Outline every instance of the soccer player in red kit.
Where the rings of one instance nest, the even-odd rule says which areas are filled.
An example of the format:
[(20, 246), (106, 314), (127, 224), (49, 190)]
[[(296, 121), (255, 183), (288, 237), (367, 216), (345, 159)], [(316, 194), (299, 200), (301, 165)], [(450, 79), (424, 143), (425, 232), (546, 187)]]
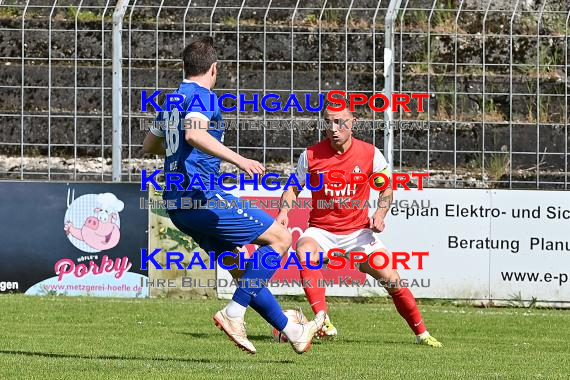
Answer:
[[(362, 173), (369, 177), (375, 173), (383, 172), (390, 178), (388, 164), (379, 149), (352, 136), (352, 124), (356, 119), (350, 111), (348, 105), (340, 111), (325, 110), (327, 124), (326, 139), (309, 147), (301, 154), (296, 171), (300, 184), (304, 186), (305, 174), (310, 172), (311, 185), (318, 185), (319, 173), (325, 173), (331, 170), (344, 170), (347, 187), (341, 190), (329, 188), (327, 176), (323, 174), (323, 185), (321, 189), (312, 192), (313, 205), (317, 205), (319, 200), (334, 201), (334, 208), (312, 208), (309, 219), (309, 226), (297, 242), (296, 251), (303, 268), (300, 272), (302, 280), (310, 280), (314, 287), (304, 287), (304, 291), (315, 314), (323, 311), (328, 314), (319, 335), (324, 336), (336, 336), (337, 332), (330, 320), (325, 297), (325, 288), (315, 286), (323, 276), (320, 270), (307, 268), (307, 252), (310, 252), (311, 265), (317, 265), (319, 258), (319, 252), (326, 252), (333, 248), (339, 248), (354, 252), (364, 252), (368, 254), (379, 251), (388, 252), (383, 243), (375, 238), (373, 232), (383, 232), (389, 203), (393, 199), (391, 185), (380, 193), (380, 199), (384, 201), (370, 218), (368, 207), (352, 208), (340, 206), (341, 198), (349, 198), (348, 203), (359, 200), (361, 204), (369, 200), (370, 188), (367, 184), (359, 184), (354, 189), (350, 183), (350, 174), (354, 172)], [(359, 270), (386, 284), (385, 288), (391, 297), (399, 314), (404, 318), (416, 336), (416, 343), (436, 347), (442, 347), (441, 343), (428, 333), (414, 297), (408, 288), (398, 287), (400, 278), (398, 271), (387, 266), (382, 270), (374, 269), (366, 262), (359, 265)], [(276, 220), (284, 226), (288, 225), (288, 209), (284, 205), (291, 205), (302, 189), (291, 186), (282, 196), (282, 206)], [(384, 263), (384, 258), (376, 256), (374, 264), (381, 267)], [(340, 103), (332, 103), (333, 108)]]

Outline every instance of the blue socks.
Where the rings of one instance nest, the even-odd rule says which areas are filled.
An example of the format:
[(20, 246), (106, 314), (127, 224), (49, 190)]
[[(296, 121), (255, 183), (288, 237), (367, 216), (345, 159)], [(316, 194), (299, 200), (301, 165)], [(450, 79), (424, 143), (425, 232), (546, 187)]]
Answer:
[(278, 331), (283, 331), (286, 325), (287, 325), (288, 319), (284, 314), (281, 307), (276, 299), (269, 289), (263, 287), (254, 298), (253, 296), (250, 306)]
[[(280, 331), (283, 330), (288, 321), (287, 317), (283, 314), (281, 307), (271, 292), (266, 287), (261, 285), (258, 280), (269, 280), (279, 267), (280, 256), (270, 245), (259, 247), (255, 260), (247, 264), (246, 269), (240, 280), (251, 280), (246, 282), (240, 282), (240, 286), (233, 295), (232, 300), (245, 307), (250, 306), (262, 316), (269, 323)], [(266, 260), (262, 260), (264, 255), (268, 255)], [(258, 268), (254, 270), (254, 262)], [(263, 264), (271, 267), (266, 268)]]
[[(255, 297), (263, 288), (257, 280), (267, 280), (271, 278), (280, 265), (273, 265), (276, 268), (266, 268), (263, 264), (267, 266), (273, 264), (270, 259), (266, 259), (264, 263), (262, 263), (263, 255), (273, 254), (276, 259), (279, 255), (271, 246), (267, 245), (259, 248), (256, 252), (255, 262), (251, 261), (247, 263), (245, 271), (239, 280), (250, 280), (246, 281), (240, 282), (240, 286), (236, 291), (232, 299), (238, 303), (246, 307), (250, 304), (252, 297)], [(278, 264), (280, 263), (280, 258), (277, 263)], [(253, 268), (257, 265), (257, 269)]]

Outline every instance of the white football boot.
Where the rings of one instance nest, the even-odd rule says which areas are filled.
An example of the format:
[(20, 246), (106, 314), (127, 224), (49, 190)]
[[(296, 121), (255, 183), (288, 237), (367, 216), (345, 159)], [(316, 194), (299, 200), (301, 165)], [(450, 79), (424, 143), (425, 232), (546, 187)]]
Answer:
[(324, 323), (325, 317), (325, 312), (320, 312), (315, 316), (314, 320), (301, 324), (302, 332), (299, 337), (294, 339), (288, 338), (291, 345), (296, 353), (301, 354), (307, 352), (311, 346), (313, 339), (315, 335), (322, 327)]
[(255, 355), (256, 350), (253, 344), (247, 338), (244, 319), (240, 317), (232, 318), (229, 317), (226, 312), (226, 307), (216, 313), (213, 318), (216, 327), (225, 332), (235, 345), (244, 351)]

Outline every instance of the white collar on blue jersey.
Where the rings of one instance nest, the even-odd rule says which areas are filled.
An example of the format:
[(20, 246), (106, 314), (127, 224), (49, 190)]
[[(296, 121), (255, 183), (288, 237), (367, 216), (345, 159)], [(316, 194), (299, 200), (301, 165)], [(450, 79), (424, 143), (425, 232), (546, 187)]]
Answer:
[(209, 89), (198, 83), (198, 82), (187, 79), (185, 79), (184, 78), (183, 83), (193, 83), (208, 90), (209, 91), (210, 91)]

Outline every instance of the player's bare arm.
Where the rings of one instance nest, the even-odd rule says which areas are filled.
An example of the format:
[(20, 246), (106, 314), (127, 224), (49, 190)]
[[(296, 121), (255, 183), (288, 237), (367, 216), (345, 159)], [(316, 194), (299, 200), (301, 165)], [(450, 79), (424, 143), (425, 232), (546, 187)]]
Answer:
[(393, 199), (393, 190), (389, 184), (384, 190), (380, 192), (379, 197), (379, 206), (370, 219), (370, 228), (375, 232), (382, 232), (385, 227), (385, 217), (389, 210), (390, 204)]
[(148, 132), (143, 142), (143, 152), (151, 154), (163, 155), (165, 151), (164, 142), (164, 138), (157, 136), (151, 132)]
[(296, 201), (300, 192), (302, 191), (303, 187), (291, 186), (287, 190), (283, 192), (280, 202), (280, 209), (278, 215), (276, 219), (277, 222), (285, 227), (289, 226), (288, 225), (288, 217), (287, 215), (289, 211), (289, 207), (286, 206), (291, 204)]
[[(263, 174), (265, 171), (264, 165), (257, 161), (248, 159), (231, 150), (216, 139), (207, 132), (207, 126), (208, 122), (204, 120), (196, 118), (191, 118), (191, 125), (196, 126), (185, 130), (185, 138), (186, 142), (204, 152), (228, 162), (232, 163), (242, 170), (246, 172), (252, 177), (254, 173)], [(201, 125), (203, 122), (205, 125)]]

